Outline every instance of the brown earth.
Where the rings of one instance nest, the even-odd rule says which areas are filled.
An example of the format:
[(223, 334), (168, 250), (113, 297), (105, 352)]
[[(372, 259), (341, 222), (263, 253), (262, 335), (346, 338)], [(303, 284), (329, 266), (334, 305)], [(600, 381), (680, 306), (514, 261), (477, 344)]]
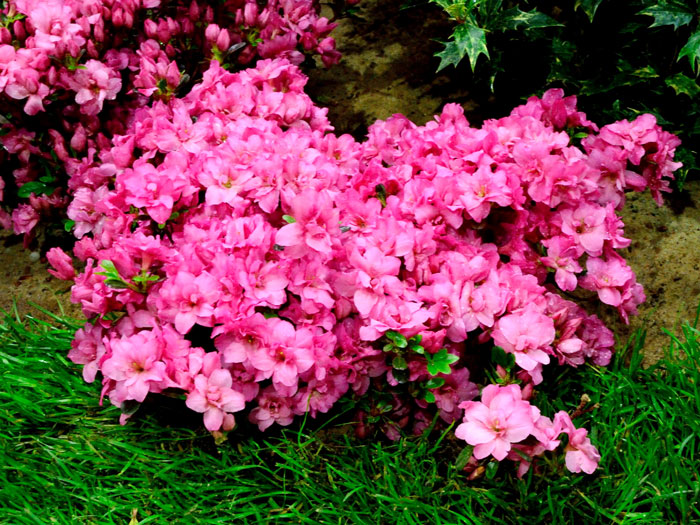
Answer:
[[(464, 83), (451, 72), (436, 74), (437, 60), (433, 56), (440, 46), (433, 39), (447, 37), (450, 28), (437, 8), (400, 10), (402, 2), (394, 0), (362, 0), (354, 17), (342, 20), (334, 35), (343, 54), (342, 63), (328, 70), (319, 68), (311, 72), (308, 92), (319, 104), (329, 108), (329, 117), (338, 132), (348, 132), (360, 139), (373, 121), (401, 112), (418, 124), (426, 123), (447, 102), (457, 102), (463, 105), (471, 122), (479, 122), (488, 109), (475, 103)], [(612, 309), (599, 306), (595, 309), (616, 333), (619, 342), (624, 342), (633, 329), (646, 325), (648, 329), (645, 357), (649, 363), (662, 356), (668, 341), (662, 327), (677, 332), (681, 321), (694, 318), (700, 295), (700, 181), (691, 181), (686, 186), (686, 191), (669, 199), (670, 206), (658, 208), (648, 194), (631, 195), (622, 213), (632, 245), (623, 253), (645, 287), (647, 300), (629, 326), (623, 324)], [(45, 264), (23, 248), (20, 240), (3, 233), (0, 237), (0, 308), (9, 311), (15, 298), (19, 314), (37, 313), (29, 303), (35, 303), (48, 310), (79, 316), (78, 310), (70, 304), (67, 284), (48, 275)]]

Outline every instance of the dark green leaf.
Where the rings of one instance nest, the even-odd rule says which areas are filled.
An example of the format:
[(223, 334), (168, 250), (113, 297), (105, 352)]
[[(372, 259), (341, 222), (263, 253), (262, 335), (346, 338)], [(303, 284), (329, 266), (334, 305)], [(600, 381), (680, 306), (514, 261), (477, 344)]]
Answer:
[(666, 85), (674, 89), (674, 90), (677, 95), (684, 94), (690, 97), (694, 97), (700, 94), (700, 87), (695, 80), (688, 77), (680, 73), (665, 79)]
[(401, 348), (406, 348), (408, 345), (408, 341), (405, 336), (396, 331), (390, 330), (385, 333), (385, 335), (396, 347)]
[(486, 478), (490, 480), (494, 478), (498, 469), (499, 462), (497, 461), (493, 461), (493, 460), (486, 464), (485, 472)]
[(472, 456), (474, 446), (468, 445), (461, 451), (456, 460), (455, 464), (455, 468), (460, 471), (464, 469)]
[(581, 8), (588, 17), (591, 23), (599, 6), (602, 2), (602, 0), (577, 0), (575, 4), (575, 9)]
[(503, 12), (499, 18), (497, 24), (504, 30), (514, 30), (524, 26), (523, 29), (526, 30), (550, 27), (561, 27), (561, 24), (551, 17), (534, 9), (530, 11), (521, 11), (518, 7), (514, 7)]
[(676, 31), (680, 26), (688, 25), (693, 19), (693, 13), (687, 6), (677, 2), (668, 2), (662, 1), (657, 4), (650, 6), (637, 14), (652, 16), (655, 20), (649, 27), (667, 26), (672, 25)]
[(17, 195), (22, 198), (27, 198), (33, 193), (37, 195), (48, 194), (50, 188), (45, 184), (41, 182), (37, 181), (31, 181), (22, 185), (18, 190)]
[(700, 61), (700, 30), (692, 34), (684, 46), (679, 53), (678, 58), (679, 62), (683, 57), (687, 57), (690, 62), (693, 72), (697, 73), (697, 69), (698, 61)]
[(107, 278), (104, 282), (106, 286), (116, 289), (125, 289), (129, 287), (127, 283), (121, 279)]
[(440, 377), (434, 377), (425, 382), (425, 388), (429, 389), (433, 389), (438, 388), (444, 385), (445, 383), (445, 379)]
[(479, 56), (483, 54), (490, 59), (486, 43), (486, 35), (483, 29), (470, 23), (466, 23), (457, 27), (452, 36), (452, 40), (446, 44), (445, 48), (442, 52), (435, 54), (442, 59), (437, 71), (439, 71), (450, 65), (457, 66), (464, 57), (468, 55), (472, 71), (474, 71)]
[(401, 356), (395, 356), (392, 361), (392, 367), (396, 370), (405, 370), (409, 367), (405, 359)]

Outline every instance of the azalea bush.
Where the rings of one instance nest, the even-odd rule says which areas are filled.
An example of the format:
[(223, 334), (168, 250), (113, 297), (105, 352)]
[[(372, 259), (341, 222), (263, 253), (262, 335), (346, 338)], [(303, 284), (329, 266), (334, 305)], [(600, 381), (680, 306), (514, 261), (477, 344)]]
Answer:
[(261, 5), (253, 0), (230, 0), (222, 2), (139, 0), (120, 1), (106, 0), (8, 0), (0, 2), (0, 162), (4, 167), (0, 182), (0, 225), (26, 237), (29, 243), (38, 223), (60, 226), (64, 210), (73, 192), (85, 185), (94, 189), (115, 173), (103, 163), (87, 181), (78, 175), (116, 135), (124, 135), (135, 111), (156, 101), (165, 101), (189, 91), (213, 58), (229, 69), (238, 69), (258, 58), (283, 57), (298, 65), (310, 54), (318, 54), (326, 66), (337, 62), (339, 54), (329, 33), (336, 25), (318, 14), (318, 6), (311, 0), (272, 0)]
[(69, 358), (82, 365), (86, 381), (101, 380), (103, 396), (122, 409), (124, 423), (150, 394), (178, 394), (214, 434), (226, 433), (246, 419), (264, 430), (273, 425), (288, 426), (297, 416), (325, 414), (343, 398), (355, 404), (358, 436), (380, 430), (389, 437), (457, 422), (456, 435), (467, 443), (465, 468), (476, 473), (488, 459), (517, 461), (522, 475), (538, 457), (562, 447), (569, 470), (592, 472), (600, 459), (584, 428), (576, 428), (569, 413), (541, 414), (534, 397), (546, 365), (607, 365), (613, 352), (614, 337), (598, 318), (564, 296), (578, 289), (617, 309), (626, 320), (645, 296), (618, 250), (628, 245), (617, 211), (624, 205), (625, 191), (649, 189), (659, 204), (678, 165), (672, 158), (679, 139), (661, 129), (650, 115), (600, 128), (576, 109), (576, 100), (555, 89), (514, 109), (509, 116), (472, 128), (458, 105), (448, 104), (434, 120), (420, 127), (400, 115), (372, 124), (365, 142), (333, 134), (324, 109), (317, 107), (304, 92), (306, 77), (287, 59), (271, 59), (234, 74), (214, 60), (188, 93), (136, 109), (123, 131), (74, 168), (75, 190), (67, 211), (77, 240), (72, 257), (56, 247), (47, 254), (57, 277), (73, 281), (72, 296), (89, 320), (76, 336)]

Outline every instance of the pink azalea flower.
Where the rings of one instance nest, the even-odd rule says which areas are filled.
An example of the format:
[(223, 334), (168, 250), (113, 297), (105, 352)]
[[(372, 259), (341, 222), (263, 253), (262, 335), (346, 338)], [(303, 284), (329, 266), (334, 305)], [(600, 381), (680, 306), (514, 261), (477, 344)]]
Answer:
[(535, 422), (539, 417), (539, 411), (528, 402), (523, 400), (520, 388), (516, 385), (509, 385), (505, 387), (494, 385), (489, 385), (483, 389), (481, 401), (467, 401), (460, 404), (460, 408), (465, 408), (464, 422), (457, 427), (455, 435), (469, 444), (474, 446), (473, 454), (476, 459), (482, 459), (490, 455), (499, 461), (504, 459), (510, 450), (513, 443), (521, 442), (535, 430)]
[(231, 373), (224, 369), (215, 369), (209, 375), (199, 374), (194, 378), (194, 389), (187, 395), (186, 405), (193, 410), (204, 414), (204, 425), (210, 431), (227, 430), (231, 430), (235, 423), (232, 413), (245, 409), (245, 398), (243, 394), (231, 388), (233, 383)]
[(492, 336), (496, 344), (500, 346), (507, 352), (515, 355), (516, 364), (526, 371), (533, 371), (538, 364), (549, 364), (550, 345), (554, 341), (555, 331), (552, 319), (541, 313), (534, 307), (527, 307), (521, 311), (501, 317), (496, 324)]
[(126, 399), (132, 399), (139, 402), (143, 401), (154, 383), (158, 383), (166, 379), (165, 372), (166, 364), (161, 360), (162, 354), (162, 348), (154, 333), (149, 331), (142, 331), (131, 336), (118, 339), (112, 339), (109, 344), (111, 351), (111, 356), (102, 363), (101, 369), (105, 377), (122, 383), (127, 395)]

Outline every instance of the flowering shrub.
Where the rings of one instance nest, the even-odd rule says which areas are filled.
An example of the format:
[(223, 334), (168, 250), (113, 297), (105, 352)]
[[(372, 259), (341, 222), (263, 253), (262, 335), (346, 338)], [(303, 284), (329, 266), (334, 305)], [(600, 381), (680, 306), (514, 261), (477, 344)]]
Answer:
[[(471, 128), (458, 105), (448, 104), (435, 120), (419, 127), (400, 115), (372, 124), (366, 142), (332, 134), (325, 110), (315, 106), (303, 90), (306, 79), (290, 61), (276, 58), (237, 73), (226, 72), (215, 60), (188, 94), (136, 109), (123, 132), (101, 147), (98, 155), (72, 164), (71, 181), (76, 192), (67, 210), (78, 239), (73, 253), (84, 265), (77, 275), (70, 257), (56, 247), (47, 254), (57, 277), (74, 281), (71, 299), (81, 304), (88, 321), (77, 334), (69, 358), (82, 365), (85, 380), (94, 381), (101, 372), (102, 394), (122, 408), (124, 421), (150, 392), (179, 391), (211, 432), (229, 431), (244, 416), (261, 428), (290, 424), (298, 415), (325, 413), (344, 395), (358, 396), (358, 435), (378, 426), (392, 438), (402, 429), (420, 433), (435, 417), (447, 424), (463, 418), (456, 435), (473, 447), (472, 467), (482, 458), (513, 459), (524, 473), (536, 456), (559, 447), (562, 432), (567, 435), (566, 464), (571, 471), (593, 472), (599, 458), (584, 429), (576, 429), (565, 411), (546, 418), (529, 401), (546, 365), (608, 364), (613, 350), (613, 335), (599, 319), (557, 293), (583, 287), (628, 318), (645, 296), (617, 249), (629, 245), (616, 212), (624, 203), (624, 190), (649, 188), (658, 201), (672, 176), (677, 138), (661, 130), (649, 115), (599, 128), (576, 110), (576, 100), (555, 89), (513, 110), (510, 116)], [(480, 391), (475, 383), (493, 370), (493, 383)]]
[[(332, 38), (328, 36), (335, 25), (319, 15), (314, 0), (270, 0), (262, 7), (254, 0), (228, 0), (223, 2), (140, 0), (119, 1), (109, 0), (11, 0), (0, 2), (0, 162), (5, 167), (0, 182), (0, 225), (29, 237), (39, 222), (57, 221), (71, 194), (83, 186), (85, 181), (74, 179), (82, 163), (90, 164), (115, 135), (123, 135), (135, 111), (155, 101), (165, 102), (189, 89), (212, 58), (231, 68), (247, 64), (257, 58), (284, 57), (298, 65), (307, 53), (318, 53), (326, 66), (335, 63), (340, 58)], [(115, 175), (103, 166), (97, 179)]]

